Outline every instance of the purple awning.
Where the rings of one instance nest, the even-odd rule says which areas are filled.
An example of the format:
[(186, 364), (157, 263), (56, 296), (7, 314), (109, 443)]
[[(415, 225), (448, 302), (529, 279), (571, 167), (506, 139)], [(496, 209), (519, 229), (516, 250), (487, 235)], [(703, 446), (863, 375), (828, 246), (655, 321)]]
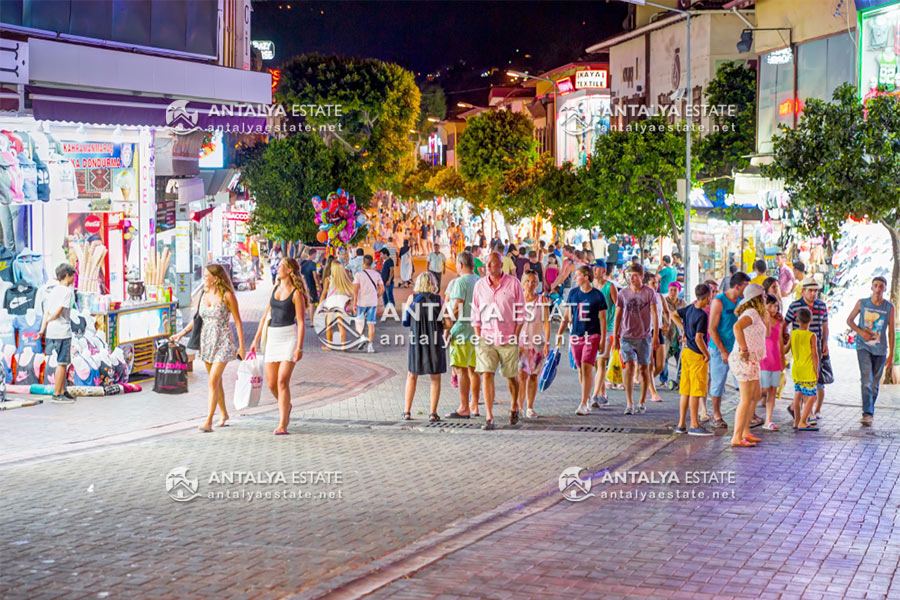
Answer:
[[(177, 100), (155, 97), (134, 96), (32, 86), (27, 87), (35, 120), (64, 121), (91, 124), (158, 127), (166, 127), (177, 123), (185, 127), (195, 126), (204, 129), (219, 129), (239, 133), (266, 133), (266, 117), (250, 116), (254, 111), (258, 114), (266, 109), (255, 106), (239, 110), (237, 106), (229, 104), (216, 105), (206, 102)], [(167, 115), (167, 109), (174, 103), (180, 103), (182, 110)], [(166, 122), (174, 116), (173, 123)], [(233, 116), (227, 116), (228, 108)]]

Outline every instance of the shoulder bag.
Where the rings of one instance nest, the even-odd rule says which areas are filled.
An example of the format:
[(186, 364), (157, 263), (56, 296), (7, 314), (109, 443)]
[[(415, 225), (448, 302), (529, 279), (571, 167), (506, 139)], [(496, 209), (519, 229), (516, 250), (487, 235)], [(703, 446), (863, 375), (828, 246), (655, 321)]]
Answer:
[(186, 349), (199, 351), (200, 347), (200, 338), (203, 325), (203, 320), (200, 314), (200, 308), (205, 291), (200, 293), (201, 294), (195, 314), (193, 317), (193, 325), (189, 339), (186, 345)]

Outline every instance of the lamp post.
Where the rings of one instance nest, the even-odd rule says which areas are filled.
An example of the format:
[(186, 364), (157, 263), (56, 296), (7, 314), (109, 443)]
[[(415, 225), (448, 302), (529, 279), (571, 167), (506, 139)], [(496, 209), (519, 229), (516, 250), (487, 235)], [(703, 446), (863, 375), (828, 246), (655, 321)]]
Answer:
[(630, 4), (646, 5), (684, 15), (686, 19), (686, 93), (687, 121), (685, 151), (685, 197), (683, 256), (685, 276), (684, 286), (685, 300), (689, 301), (693, 296), (693, 290), (690, 285), (691, 248), (690, 231), (691, 191), (691, 139), (692, 129), (691, 125), (692, 99), (691, 81), (690, 12), (682, 9), (673, 8), (645, 0), (619, 0)]

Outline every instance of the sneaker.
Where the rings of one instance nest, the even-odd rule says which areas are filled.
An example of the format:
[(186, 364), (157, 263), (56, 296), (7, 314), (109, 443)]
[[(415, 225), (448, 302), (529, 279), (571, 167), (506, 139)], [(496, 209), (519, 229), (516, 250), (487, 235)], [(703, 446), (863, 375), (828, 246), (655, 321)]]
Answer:
[(370, 353), (375, 353), (375, 348), (373, 343), (371, 341), (368, 345), (367, 352)]
[(676, 426), (673, 431), (674, 434), (683, 434), (687, 432), (688, 431), (686, 427), (684, 427)]
[(598, 395), (597, 398), (600, 407), (604, 407), (609, 405), (610, 403), (608, 397), (604, 395)]
[(530, 419), (537, 418), (538, 416), (536, 412), (534, 410), (529, 408), (526, 412), (526, 417)]
[(51, 399), (51, 403), (56, 404), (73, 404), (76, 400), (73, 398), (68, 398), (63, 395), (54, 395)]
[(636, 409), (636, 413), (634, 414), (642, 414), (646, 413), (646, 404), (642, 403), (640, 403)]
[(633, 415), (634, 413), (634, 407), (632, 406), (626, 406), (624, 413), (626, 415)]
[(589, 415), (591, 411), (587, 404), (581, 404), (576, 411), (576, 415), (585, 416), (585, 415)]
[(861, 420), (861, 424), (864, 426), (871, 426), (873, 422), (873, 415), (869, 414), (864, 414)]
[(76, 400), (76, 397), (71, 394), (66, 390), (65, 390), (62, 395), (64, 397), (73, 401)]
[(687, 430), (688, 435), (695, 436), (713, 436), (714, 434), (702, 427), (695, 428), (691, 428)]
[(591, 400), (591, 404), (590, 405), (592, 409), (595, 408), (600, 408), (599, 399), (598, 401), (598, 396), (594, 396), (589, 400)]
[(488, 419), (482, 426), (482, 430), (493, 430), (496, 428), (495, 427), (493, 419)]
[(815, 413), (814, 417), (816, 421), (820, 421), (822, 417), (821, 417), (820, 413)]

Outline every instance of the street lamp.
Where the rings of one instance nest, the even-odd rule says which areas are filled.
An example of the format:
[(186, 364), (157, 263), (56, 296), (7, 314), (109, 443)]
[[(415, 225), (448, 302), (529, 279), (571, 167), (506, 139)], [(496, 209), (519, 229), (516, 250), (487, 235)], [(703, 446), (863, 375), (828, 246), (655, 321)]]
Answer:
[[(692, 127), (686, 127), (685, 172), (685, 197), (683, 256), (685, 274), (684, 289), (686, 302), (693, 298), (693, 290), (690, 286), (690, 265), (691, 261), (690, 244), (690, 219), (691, 203), (690, 199), (691, 185), (691, 141)], [(685, 10), (669, 7), (646, 0), (618, 0), (629, 4), (646, 5), (680, 14), (686, 16), (686, 84), (685, 89), (688, 124), (692, 123), (690, 119), (692, 94), (691, 87), (691, 76), (690, 21), (691, 13)]]
[(435, 123), (439, 123), (440, 121), (441, 120), (435, 117), (429, 116), (428, 118), (427, 116), (427, 121), (430, 122)]

